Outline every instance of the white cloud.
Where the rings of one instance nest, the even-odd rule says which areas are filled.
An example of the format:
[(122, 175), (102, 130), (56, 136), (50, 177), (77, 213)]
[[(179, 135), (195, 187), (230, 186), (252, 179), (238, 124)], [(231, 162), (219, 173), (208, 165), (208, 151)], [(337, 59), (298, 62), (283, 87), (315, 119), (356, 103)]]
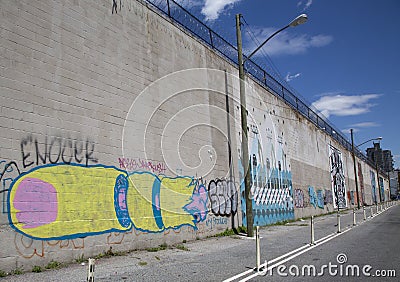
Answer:
[(189, 10), (194, 7), (201, 6), (203, 5), (203, 0), (175, 0), (175, 2), (176, 2), (183, 7)]
[(379, 127), (380, 125), (380, 124), (376, 122), (361, 122), (363, 123), (358, 123), (350, 125), (351, 128), (362, 128)]
[(303, 6), (303, 2), (304, 3), (304, 7), (302, 11), (305, 11), (306, 10), (312, 5), (313, 1), (314, 0), (308, 0), (307, 2), (299, 1), (297, 4), (298, 7)]
[[(303, 34), (301, 35), (293, 35), (287, 31), (283, 31), (277, 35), (266, 44), (263, 50), (267, 52), (269, 56), (276, 55), (288, 54), (292, 55), (305, 53), (308, 49), (313, 48), (321, 47), (325, 46), (329, 44), (333, 41), (333, 37), (329, 35), (319, 35), (311, 36)], [(252, 28), (253, 33), (259, 42), (262, 42), (277, 30), (277, 28), (272, 28)], [(248, 37), (250, 36), (245, 35), (246, 37), (247, 45), (250, 52), (254, 50), (258, 46)]]
[(301, 76), (301, 73), (296, 73), (298, 74), (291, 75), (289, 71), (285, 78), (286, 81), (288, 82), (292, 80)]
[(230, 9), (233, 5), (242, 0), (205, 0), (205, 2), (201, 12), (205, 17), (206, 21), (212, 21), (217, 19), (222, 12), (228, 10), (226, 9)]
[(377, 127), (382, 126), (378, 123), (374, 122), (360, 122), (362, 123), (358, 123), (349, 125), (349, 128), (343, 129), (342, 132), (351, 134), (350, 133), (350, 132), (352, 128), (354, 133), (360, 132), (362, 128), (366, 128)]
[(305, 7), (303, 11), (309, 8), (312, 4), (313, 0), (308, 0), (306, 4), (305, 3)]
[(331, 115), (342, 116), (348, 116), (357, 115), (369, 112), (371, 107), (376, 106), (369, 101), (376, 99), (382, 95), (376, 94), (354, 95), (344, 95), (338, 94), (333, 96), (323, 96), (318, 100), (311, 104), (325, 116), (328, 117)]

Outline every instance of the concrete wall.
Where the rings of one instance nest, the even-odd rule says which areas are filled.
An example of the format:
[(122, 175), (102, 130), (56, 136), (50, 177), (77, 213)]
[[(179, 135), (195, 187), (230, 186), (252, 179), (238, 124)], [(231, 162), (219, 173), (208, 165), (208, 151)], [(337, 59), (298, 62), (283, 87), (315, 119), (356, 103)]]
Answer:
[[(239, 100), (237, 69), (183, 30), (139, 1), (123, 1), (116, 14), (111, 12), (112, 1), (10, 1), (0, 0), (1, 9), (0, 70), (0, 141), (0, 202), (0, 269), (7, 271), (21, 267), (28, 271), (35, 265), (45, 265), (51, 261), (71, 261), (82, 256), (88, 257), (110, 250), (117, 251), (151, 247), (164, 243), (172, 244), (211, 235), (247, 223), (243, 196)], [(249, 146), (255, 223), (260, 225), (333, 211), (330, 158), (335, 151), (342, 168), (340, 173), (348, 191), (355, 191), (351, 154), (282, 101), (248, 78), (246, 89), (249, 126)], [(361, 161), (366, 204), (372, 203), (371, 168)]]

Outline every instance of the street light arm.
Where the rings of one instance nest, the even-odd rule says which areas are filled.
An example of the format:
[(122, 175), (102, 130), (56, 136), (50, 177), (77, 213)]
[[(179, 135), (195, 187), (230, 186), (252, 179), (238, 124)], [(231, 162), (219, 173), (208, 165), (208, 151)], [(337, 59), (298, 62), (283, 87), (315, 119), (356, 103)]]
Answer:
[(355, 148), (359, 148), (358, 147), (367, 143), (374, 140), (381, 140), (384, 138), (380, 137), (376, 137), (378, 138), (373, 138), (366, 141), (360, 144), (355, 146)]
[(284, 27), (275, 32), (270, 36), (257, 48), (248, 56), (243, 60), (243, 65), (248, 60), (260, 49), (272, 38), (279, 33), (288, 28), (297, 26), (306, 22), (308, 18), (306, 14), (302, 14), (297, 17), (294, 20)]
[(277, 34), (286, 29), (290, 27), (290, 25), (288, 25), (275, 32), (270, 36), (258, 47), (248, 56), (243, 60), (243, 64), (248, 60), (260, 49), (272, 38)]

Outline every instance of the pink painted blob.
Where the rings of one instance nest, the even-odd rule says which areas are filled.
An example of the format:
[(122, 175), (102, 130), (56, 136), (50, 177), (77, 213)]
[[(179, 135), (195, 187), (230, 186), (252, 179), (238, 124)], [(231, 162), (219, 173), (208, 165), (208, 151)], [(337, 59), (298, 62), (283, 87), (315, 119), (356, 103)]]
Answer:
[(195, 218), (195, 222), (200, 222), (205, 220), (207, 215), (207, 200), (208, 198), (206, 189), (204, 185), (200, 185), (198, 189), (198, 191), (194, 191), (192, 197), (191, 196), (192, 202), (186, 205), (185, 209), (192, 214)]
[(15, 209), (19, 211), (16, 212), (16, 217), (19, 223), (26, 224), (22, 227), (26, 229), (31, 228), (35, 228), (43, 225), (52, 223), (56, 220), (58, 212), (58, 207), (57, 192), (53, 185), (38, 178), (24, 178), (19, 184), (16, 191), (13, 203)]

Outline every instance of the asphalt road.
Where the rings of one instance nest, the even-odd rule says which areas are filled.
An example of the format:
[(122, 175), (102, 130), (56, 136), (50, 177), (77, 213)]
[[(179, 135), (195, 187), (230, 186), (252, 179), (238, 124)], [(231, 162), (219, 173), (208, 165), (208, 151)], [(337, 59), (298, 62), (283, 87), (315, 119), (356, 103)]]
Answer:
[(276, 267), (273, 270), (265, 271), (266, 276), (258, 276), (250, 281), (331, 281), (335, 280), (344, 281), (400, 281), (400, 206), (396, 206), (389, 209), (375, 217), (365, 222), (357, 214), (357, 219), (362, 223), (338, 235), (334, 238)]
[[(369, 273), (375, 275), (375, 270), (396, 270), (397, 278), (386, 278), (387, 281), (397, 281), (400, 274), (400, 205), (391, 208), (364, 222), (362, 210), (356, 212), (357, 225), (353, 227), (353, 215), (350, 210), (341, 216), (341, 233), (337, 234), (337, 219), (336, 214), (315, 218), (315, 239), (318, 244), (310, 246), (310, 221), (300, 221), (280, 226), (269, 226), (260, 229), (261, 243), (261, 262), (267, 261), (269, 267), (279, 263), (286, 266), (286, 276), (280, 276), (277, 272), (277, 266), (265, 276), (256, 276), (250, 281), (330, 281), (334, 280), (347, 281), (357, 281), (366, 280), (365, 276), (357, 277), (350, 277), (338, 274), (334, 276), (330, 275), (326, 267), (324, 275), (316, 277), (302, 276), (292, 277), (287, 268), (292, 267), (292, 272), (305, 265), (314, 265), (318, 275), (323, 265), (336, 264), (339, 271), (338, 254), (344, 254), (347, 258), (347, 262), (341, 264), (344, 268), (348, 265), (371, 266)], [(239, 281), (257, 273), (253, 269), (256, 264), (255, 240), (240, 236), (227, 237), (212, 238), (185, 243), (186, 250), (171, 248), (157, 252), (137, 251), (121, 256), (101, 259), (96, 261), (95, 275), (95, 281), (223, 281), (235, 276), (242, 275), (231, 281)], [(86, 281), (87, 275), (87, 265), (73, 264), (57, 270), (46, 271), (39, 273), (28, 273), (0, 278), (1, 281)], [(371, 280), (382, 281), (377, 277), (366, 277)], [(370, 211), (368, 207), (366, 216), (370, 216)], [(293, 253), (285, 256), (289, 252)]]

